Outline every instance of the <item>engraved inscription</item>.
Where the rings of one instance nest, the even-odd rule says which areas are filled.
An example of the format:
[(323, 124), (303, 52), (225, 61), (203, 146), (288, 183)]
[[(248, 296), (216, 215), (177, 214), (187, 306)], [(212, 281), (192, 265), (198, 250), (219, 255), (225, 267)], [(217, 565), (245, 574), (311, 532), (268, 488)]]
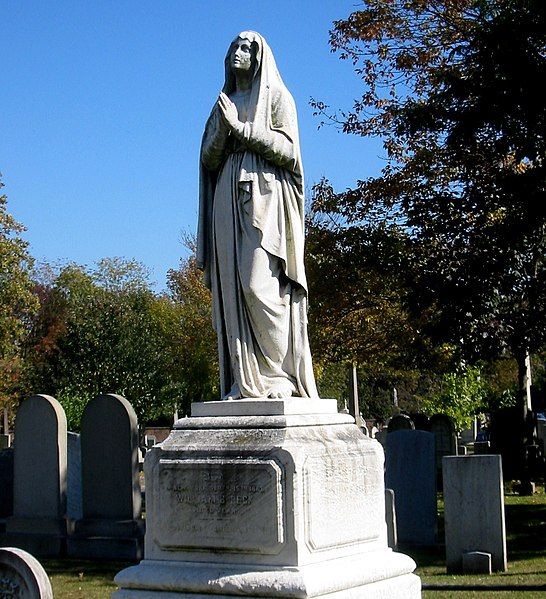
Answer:
[(331, 456), (312, 456), (305, 461), (305, 483), (306, 537), (308, 546), (313, 550), (318, 550), (374, 540), (378, 538), (384, 525), (384, 493), (382, 484), (383, 468), (376, 454), (371, 453), (367, 455), (354, 454)]
[(184, 459), (180, 460), (162, 460), (159, 464), (158, 520), (155, 538), (157, 543), (165, 549), (187, 549), (196, 550), (213, 548), (218, 550), (260, 553), (277, 553), (283, 541), (281, 468), (274, 460), (240, 459)]

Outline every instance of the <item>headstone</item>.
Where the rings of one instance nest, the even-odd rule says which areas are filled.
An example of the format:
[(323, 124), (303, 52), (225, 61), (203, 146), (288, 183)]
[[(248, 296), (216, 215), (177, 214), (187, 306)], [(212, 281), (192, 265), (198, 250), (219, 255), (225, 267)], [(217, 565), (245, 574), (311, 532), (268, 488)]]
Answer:
[(119, 395), (110, 394), (96, 397), (88, 403), (82, 415), (81, 448), (82, 478), (82, 518), (75, 523), (75, 531), (68, 541), (68, 555), (81, 558), (126, 559), (137, 559), (141, 558), (144, 523), (141, 517), (141, 497), (138, 462), (138, 428), (136, 414), (128, 401)]
[(378, 431), (377, 431), (375, 435), (375, 438), (382, 446), (384, 450), (386, 447), (388, 432), (387, 428), (384, 428)]
[(400, 430), (413, 430), (415, 427), (413, 422), (409, 416), (404, 414), (399, 414), (392, 417), (388, 422), (387, 429), (389, 433)]
[(385, 515), (387, 526), (387, 539), (388, 545), (393, 551), (397, 550), (398, 541), (397, 536), (397, 530), (396, 511), (394, 490), (385, 487)]
[(53, 594), (51, 584), (47, 574), (41, 565), (32, 555), (21, 549), (10, 547), (0, 547), (0, 598), (5, 599), (15, 598), (26, 599), (53, 599)]
[(463, 571), (463, 552), (489, 552), (492, 557), (492, 567), (494, 571), (505, 571), (507, 566), (502, 465), (500, 455), (474, 455), (461, 457), (449, 456), (444, 458), (443, 474), (444, 478), (445, 526), (446, 561), (448, 573), (459, 573)]
[(35, 395), (24, 401), (20, 406), (16, 416), (15, 427), (14, 460), (14, 493), (13, 516), (6, 522), (6, 532), (8, 543), (39, 556), (57, 556), (63, 551), (67, 533), (66, 506), (67, 426), (64, 410), (57, 400), (47, 395)]
[(166, 588), (172, 596), (241, 596), (278, 598), (289, 597), (335, 597), (341, 599), (360, 597), (387, 597), (394, 599), (412, 599), (420, 596), (420, 584), (412, 573), (411, 558), (388, 549), (383, 476), (383, 451), (377, 442), (363, 436), (350, 415), (337, 414), (336, 400), (290, 398), (209, 402), (192, 405), (192, 417), (179, 420), (168, 440), (148, 451), (145, 462), (147, 497), (145, 560), (119, 573), (114, 580), (120, 588), (112, 597), (160, 596)]
[(82, 482), (81, 459), (81, 450), (80, 435), (73, 432), (68, 432), (67, 439), (67, 516), (74, 521), (83, 518), (82, 503)]
[(422, 413), (411, 413), (410, 417), (414, 424), (415, 429), (418, 430), (430, 431), (430, 421), (428, 416)]
[(457, 439), (454, 425), (452, 420), (446, 414), (435, 414), (430, 419), (430, 431), (435, 435), (435, 449), (437, 477), (437, 486), (441, 491), (442, 479), (441, 473), (442, 465), (442, 457), (449, 455), (457, 455)]
[(387, 434), (385, 477), (385, 484), (387, 488), (393, 489), (396, 500), (398, 539), (399, 544), (434, 545), (436, 541), (437, 517), (436, 482), (434, 435), (425, 431), (400, 430)]
[(463, 445), (467, 445), (474, 442), (476, 438), (478, 431), (478, 418), (474, 417), (471, 424), (469, 428), (462, 430), (460, 434), (460, 440)]
[(13, 496), (14, 474), (14, 452), (12, 448), (0, 451), (0, 522), (0, 531), (3, 532), (5, 527), (3, 520), (13, 515)]
[(490, 449), (483, 448), (476, 450), (476, 443), (474, 451), (476, 453), (500, 454), (502, 458), (502, 463), (503, 473), (507, 480), (520, 480), (525, 477), (525, 473), (523, 469), (523, 457), (521, 451), (521, 446), (518, 440), (519, 436), (515, 430), (521, 422), (522, 416), (520, 407), (509, 407), (491, 413), (490, 420)]
[(492, 454), (490, 441), (476, 441), (473, 446), (474, 454), (479, 455), (487, 455)]
[(546, 456), (546, 420), (537, 420), (537, 435), (538, 441), (542, 450), (543, 456)]

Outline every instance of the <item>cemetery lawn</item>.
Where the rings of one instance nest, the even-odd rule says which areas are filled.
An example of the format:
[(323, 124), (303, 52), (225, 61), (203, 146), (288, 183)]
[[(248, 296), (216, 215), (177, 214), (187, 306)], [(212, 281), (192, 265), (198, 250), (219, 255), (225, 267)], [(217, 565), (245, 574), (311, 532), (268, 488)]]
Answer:
[(114, 576), (122, 569), (133, 564), (126, 562), (108, 562), (71, 559), (42, 559), (41, 561), (51, 581), (54, 599), (108, 599), (117, 588), (113, 581)]
[[(422, 599), (465, 599), (469, 598), (514, 599), (543, 599), (546, 595), (546, 495), (542, 486), (540, 492), (530, 497), (520, 497), (514, 494), (505, 495), (508, 556), (508, 572), (489, 575), (446, 575), (444, 552), (441, 546), (425, 550), (410, 548), (402, 549), (414, 558), (418, 565), (416, 572), (421, 578), (424, 586)], [(40, 560), (51, 579), (55, 599), (108, 599), (116, 587), (112, 580), (118, 572), (130, 564), (126, 562), (108, 562), (68, 559)], [(443, 502), (439, 501), (439, 539), (443, 538)]]
[[(525, 498), (511, 493), (505, 495), (505, 510), (507, 537), (508, 571), (503, 573), (496, 573), (490, 576), (484, 575), (447, 575), (445, 569), (445, 554), (442, 546), (425, 550), (409, 548), (402, 549), (414, 558), (418, 566), (416, 572), (422, 579), (423, 587), (422, 599), (459, 599), (485, 597), (495, 599), (535, 599), (546, 597), (546, 495), (542, 485), (539, 493)], [(443, 539), (443, 502), (439, 500), (439, 538)]]

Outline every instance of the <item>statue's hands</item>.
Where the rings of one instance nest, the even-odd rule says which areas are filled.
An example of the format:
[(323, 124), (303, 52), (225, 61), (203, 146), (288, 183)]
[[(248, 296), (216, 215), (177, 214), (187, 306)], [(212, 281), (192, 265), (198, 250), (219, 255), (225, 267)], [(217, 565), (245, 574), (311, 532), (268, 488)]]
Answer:
[(242, 127), (242, 123), (239, 121), (237, 109), (235, 105), (225, 93), (221, 92), (218, 99), (218, 105), (222, 119), (229, 129), (235, 131), (239, 131)]

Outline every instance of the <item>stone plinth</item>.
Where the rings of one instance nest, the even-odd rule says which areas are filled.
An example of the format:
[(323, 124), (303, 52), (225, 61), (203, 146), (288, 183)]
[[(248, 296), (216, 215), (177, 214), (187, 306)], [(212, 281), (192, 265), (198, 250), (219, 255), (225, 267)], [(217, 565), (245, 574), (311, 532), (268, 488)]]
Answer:
[(420, 579), (412, 573), (415, 565), (411, 558), (388, 549), (384, 509), (383, 452), (380, 444), (362, 435), (351, 416), (336, 413), (335, 401), (326, 400), (291, 399), (287, 400), (247, 400), (194, 404), (191, 418), (179, 420), (168, 439), (148, 452), (145, 462), (147, 497), (147, 525), (144, 561), (117, 574), (118, 591), (112, 597), (159, 599), (213, 595), (217, 598), (238, 596), (253, 597), (384, 597), (409, 599), (420, 596)]

